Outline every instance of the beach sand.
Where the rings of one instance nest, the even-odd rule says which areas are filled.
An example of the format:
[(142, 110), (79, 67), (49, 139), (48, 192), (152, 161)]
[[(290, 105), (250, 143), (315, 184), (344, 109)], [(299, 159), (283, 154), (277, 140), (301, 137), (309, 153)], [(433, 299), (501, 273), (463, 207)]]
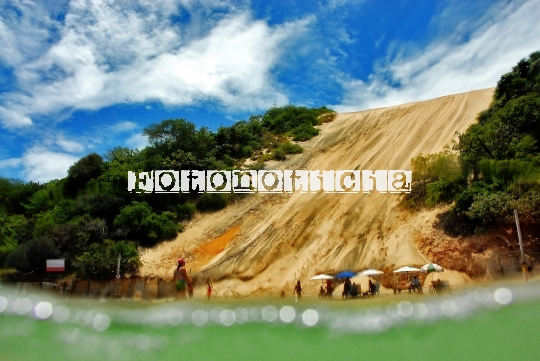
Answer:
[[(237, 202), (218, 212), (198, 215), (186, 225), (185, 230), (175, 239), (141, 251), (141, 276), (152, 276), (167, 279), (171, 277), (179, 256), (186, 259), (188, 272), (202, 291), (208, 278), (214, 283), (214, 296), (221, 297), (279, 294), (282, 290), (291, 295), (295, 281), (300, 279), (306, 293), (316, 294), (321, 283), (308, 279), (318, 273), (334, 273), (346, 269), (357, 271), (367, 268), (383, 269), (388, 272), (405, 265), (420, 266), (429, 262), (445, 262), (445, 272), (439, 275), (455, 287), (481, 281), (468, 276), (462, 262), (464, 257), (459, 248), (450, 250), (446, 245), (464, 244), (463, 239), (454, 239), (435, 229), (433, 223), (444, 208), (440, 207), (412, 214), (397, 207), (401, 194), (375, 193), (333, 194), (320, 192), (312, 194), (292, 193), (243, 195)], [(494, 89), (490, 88), (397, 106), (342, 114), (338, 114), (335, 120), (320, 126), (321, 133), (309, 141), (300, 143), (305, 149), (304, 153), (289, 157), (285, 162), (269, 162), (266, 169), (349, 170), (411, 170), (410, 160), (419, 155), (439, 152), (456, 140), (456, 132), (463, 132), (491, 102)]]

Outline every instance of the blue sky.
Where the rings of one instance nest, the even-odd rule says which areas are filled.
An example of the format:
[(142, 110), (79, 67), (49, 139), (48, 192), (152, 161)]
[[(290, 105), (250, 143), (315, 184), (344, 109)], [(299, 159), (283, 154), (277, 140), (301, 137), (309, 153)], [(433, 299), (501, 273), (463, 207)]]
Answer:
[(170, 118), (183, 118), (214, 130), (221, 125), (227, 126), (252, 114), (261, 114), (273, 105), (291, 104), (318, 107), (324, 105), (343, 113), (434, 98), (439, 96), (495, 86), (500, 76), (520, 60), (540, 48), (540, 7), (537, 0), (496, 1), (370, 0), (269, 1), (171, 0), (76, 0), (0, 1), (0, 176), (42, 182), (64, 177), (70, 165), (92, 151), (102, 155), (116, 146), (143, 148), (147, 143), (141, 132), (144, 127)]

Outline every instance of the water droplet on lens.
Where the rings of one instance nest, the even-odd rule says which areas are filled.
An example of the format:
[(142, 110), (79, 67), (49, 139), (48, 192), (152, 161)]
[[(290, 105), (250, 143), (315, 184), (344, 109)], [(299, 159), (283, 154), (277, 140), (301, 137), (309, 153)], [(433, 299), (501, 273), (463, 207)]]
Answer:
[(167, 321), (170, 325), (175, 326), (179, 325), (182, 321), (183, 319), (183, 315), (181, 310), (175, 309), (171, 309), (167, 314)]
[(109, 316), (105, 314), (99, 314), (97, 315), (96, 315), (93, 321), (93, 326), (95, 330), (102, 332), (109, 328), (111, 322)]
[(495, 291), (494, 296), (495, 300), (500, 304), (505, 305), (509, 304), (512, 300), (513, 296), (511, 291), (508, 289), (504, 288), (500, 288)]
[(235, 313), (231, 310), (223, 310), (220, 315), (219, 317), (221, 324), (228, 327), (235, 323), (235, 319), (236, 319)]
[(302, 320), (305, 325), (310, 327), (315, 325), (318, 321), (319, 319), (319, 315), (317, 311), (312, 309), (307, 309), (302, 315)]
[(420, 319), (424, 319), (427, 316), (428, 310), (426, 305), (422, 303), (417, 303), (419, 304), (415, 304), (414, 309), (414, 313), (416, 317)]
[(40, 302), (36, 305), (35, 310), (35, 316), (41, 319), (46, 319), (51, 316), (52, 312), (52, 305), (48, 302)]
[(280, 318), (283, 322), (288, 323), (292, 322), (296, 316), (294, 307), (289, 306), (286, 306), (282, 307), (279, 313)]
[(7, 308), (8, 302), (6, 298), (2, 296), (0, 296), (0, 313), (1, 313)]
[(32, 304), (29, 298), (18, 298), (14, 303), (14, 308), (15, 312), (21, 315), (23, 315), (29, 312), (32, 308)]
[(278, 316), (278, 312), (276, 307), (269, 305), (263, 308), (261, 312), (262, 316), (263, 319), (268, 322), (272, 322), (275, 321)]
[(402, 317), (407, 317), (411, 316), (412, 313), (414, 308), (412, 303), (408, 301), (401, 301), (397, 306), (397, 310), (398, 314)]
[(455, 301), (451, 300), (445, 300), (440, 306), (442, 313), (449, 317), (453, 317), (457, 312), (458, 311), (458, 307)]
[(145, 334), (140, 334), (142, 335), (137, 336), (136, 341), (136, 346), (141, 350), (145, 350), (149, 348), (151, 344), (151, 341), (149, 336)]
[(194, 325), (201, 327), (205, 325), (208, 321), (208, 315), (206, 311), (202, 310), (197, 310), (193, 312), (192, 317), (192, 321)]
[(242, 324), (248, 321), (249, 317), (249, 313), (247, 309), (246, 308), (238, 307), (235, 311), (236, 319), (236, 323), (241, 324)]
[(53, 321), (57, 322), (58, 323), (62, 323), (66, 322), (69, 318), (70, 314), (70, 310), (67, 307), (63, 306), (58, 306), (53, 310), (52, 315)]

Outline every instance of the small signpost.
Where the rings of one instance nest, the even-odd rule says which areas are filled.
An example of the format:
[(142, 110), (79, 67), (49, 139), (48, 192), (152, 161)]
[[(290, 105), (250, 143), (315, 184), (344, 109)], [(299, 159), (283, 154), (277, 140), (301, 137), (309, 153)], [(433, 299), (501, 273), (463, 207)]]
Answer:
[(121, 277), (120, 274), (121, 257), (121, 253), (118, 254), (117, 272), (116, 278), (120, 278)]
[(515, 218), (516, 222), (518, 237), (519, 244), (521, 257), (521, 262), (523, 263), (525, 262), (525, 258), (522, 240), (522, 236), (521, 233), (519, 220), (517, 211), (518, 210), (514, 209)]
[(528, 271), (529, 269), (527, 264), (525, 261), (525, 257), (520, 226), (518, 215), (518, 213), (516, 209), (514, 209), (514, 211), (519, 242), (521, 259), (521, 266), (523, 278), (528, 282)]
[(65, 270), (65, 259), (47, 259), (46, 262), (46, 271), (49, 272), (64, 272)]

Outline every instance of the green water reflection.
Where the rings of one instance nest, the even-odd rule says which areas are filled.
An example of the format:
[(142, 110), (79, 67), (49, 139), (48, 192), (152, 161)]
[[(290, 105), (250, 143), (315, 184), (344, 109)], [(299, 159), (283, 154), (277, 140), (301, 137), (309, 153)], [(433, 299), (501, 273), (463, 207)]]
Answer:
[[(334, 358), (385, 360), (491, 360), (538, 359), (540, 348), (536, 331), (540, 321), (540, 298), (536, 292), (533, 297), (516, 297), (510, 304), (497, 307), (477, 307), (459, 317), (397, 317), (400, 321), (375, 332), (344, 327), (348, 320), (354, 325), (356, 319), (368, 322), (371, 313), (377, 322), (387, 316), (390, 308), (404, 313), (411, 304), (415, 311), (424, 309), (417, 304), (424, 302), (435, 310), (445, 310), (442, 298), (431, 305), (432, 299), (407, 299), (403, 297), (369, 304), (361, 301), (325, 303), (308, 299), (302, 304), (277, 300), (231, 300), (209, 304), (204, 302), (157, 304), (71, 300), (50, 301), (55, 310), (68, 309), (70, 314), (69, 321), (64, 322), (54, 313), (42, 320), (35, 316), (15, 308), (10, 311), (10, 303), (16, 302), (17, 298), (4, 296), (4, 312), (0, 312), (0, 360), (252, 360), (310, 360)], [(458, 295), (446, 301), (463, 308), (473, 299)], [(312, 326), (306, 324), (306, 310), (317, 310), (318, 322)], [(341, 323), (332, 323), (332, 318), (341, 319)], [(99, 320), (104, 320), (105, 327), (100, 328)], [(242, 320), (242, 312), (249, 316)], [(521, 291), (511, 290), (516, 296)], [(264, 308), (271, 301), (273, 306)], [(276, 319), (269, 323), (269, 317)], [(257, 318), (249, 318), (256, 313)], [(32, 307), (38, 302), (33, 300)]]

